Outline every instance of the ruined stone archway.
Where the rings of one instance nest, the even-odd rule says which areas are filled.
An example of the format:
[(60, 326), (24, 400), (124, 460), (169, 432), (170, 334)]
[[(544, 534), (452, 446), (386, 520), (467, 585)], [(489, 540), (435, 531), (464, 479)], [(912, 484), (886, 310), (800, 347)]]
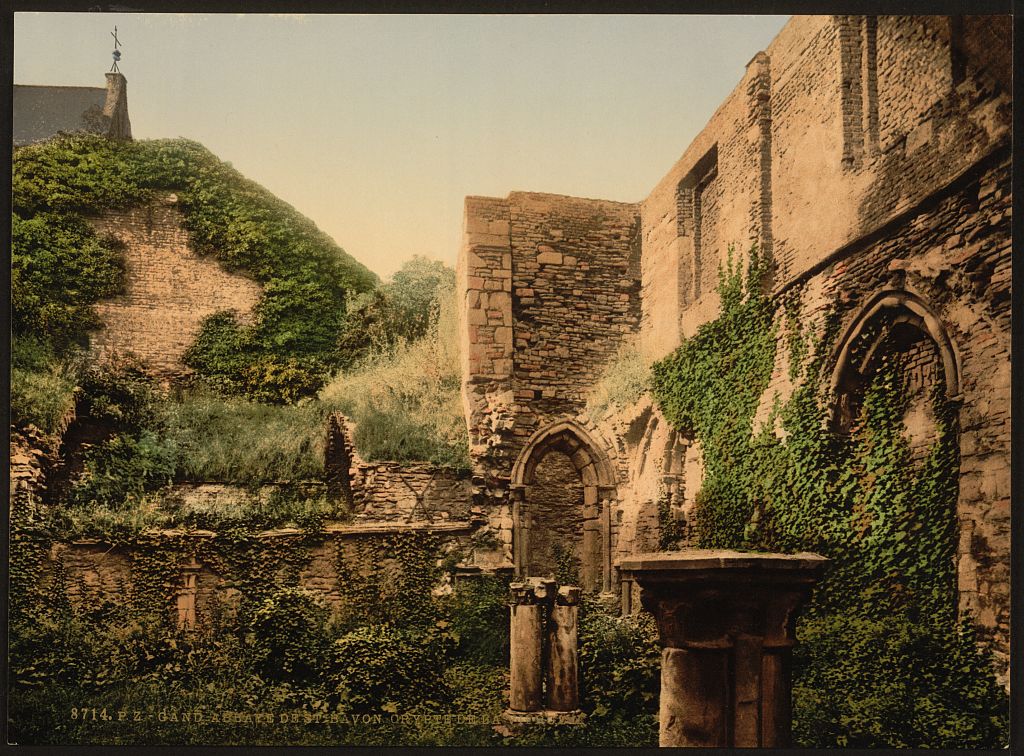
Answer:
[(868, 301), (846, 329), (833, 354), (830, 393), (833, 401), (832, 418), (833, 429), (842, 433), (849, 431), (859, 415), (862, 395), (874, 372), (886, 358), (898, 355), (903, 359), (903, 368), (912, 396), (907, 418), (908, 431), (918, 433), (917, 445), (926, 445), (928, 439), (925, 429), (927, 419), (914, 414), (923, 412), (928, 392), (937, 385), (948, 399), (955, 401), (960, 398), (960, 370), (957, 352), (945, 328), (933, 310), (922, 298), (911, 292), (903, 290), (886, 290), (877, 294)]
[(539, 431), (531, 437), (520, 454), (512, 470), (513, 520), (513, 557), (516, 575), (552, 574), (557, 551), (570, 551), (579, 560), (579, 578), (585, 591), (611, 591), (612, 507), (617, 497), (614, 470), (601, 448), (580, 425), (570, 420), (561, 420)]

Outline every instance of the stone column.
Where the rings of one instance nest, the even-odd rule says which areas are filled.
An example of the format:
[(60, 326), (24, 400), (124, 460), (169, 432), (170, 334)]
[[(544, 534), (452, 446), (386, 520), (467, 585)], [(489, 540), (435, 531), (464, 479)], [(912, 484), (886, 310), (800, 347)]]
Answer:
[(578, 660), (577, 645), (578, 630), (577, 626), (578, 608), (581, 592), (580, 587), (564, 586), (559, 588), (550, 612), (548, 627), (547, 702), (547, 710), (559, 712), (570, 712), (579, 710)]
[(177, 595), (177, 623), (179, 627), (186, 629), (194, 629), (197, 621), (196, 610), (196, 602), (198, 583), (198, 575), (202, 567), (193, 556), (190, 562), (181, 566), (182, 582)]
[(621, 569), (629, 571), (642, 588), (641, 601), (657, 620), (662, 648), (659, 745), (676, 747), (789, 747), (791, 732), (790, 654), (793, 645), (795, 617), (828, 562), (824, 557), (807, 553), (791, 555), (715, 550), (686, 549), (681, 551), (643, 554), (620, 560)]
[(526, 487), (521, 485), (511, 487), (510, 494), (512, 505), (512, 545), (514, 572), (515, 577), (524, 578), (528, 571), (527, 557), (528, 559), (527, 542), (529, 529), (528, 525), (525, 500)]
[(542, 649), (542, 637), (543, 599), (539, 602), (534, 585), (521, 582), (510, 583), (511, 597), (510, 654), (510, 709), (515, 712), (531, 712), (543, 710)]

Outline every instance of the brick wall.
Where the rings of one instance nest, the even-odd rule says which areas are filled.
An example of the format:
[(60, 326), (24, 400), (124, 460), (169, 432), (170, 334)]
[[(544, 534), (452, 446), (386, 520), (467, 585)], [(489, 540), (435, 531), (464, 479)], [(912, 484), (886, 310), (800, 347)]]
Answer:
[(146, 362), (156, 375), (173, 376), (189, 372), (182, 362), (183, 354), (193, 342), (205, 317), (222, 310), (234, 310), (245, 323), (261, 296), (262, 289), (251, 279), (224, 271), (215, 260), (198, 256), (192, 250), (173, 194), (150, 205), (105, 213), (91, 223), (98, 233), (111, 235), (124, 242), (127, 267), (127, 290), (125, 294), (98, 304), (96, 308), (105, 326), (92, 337), (92, 350), (98, 359), (106, 359), (113, 353), (131, 352)]
[[(645, 357), (659, 358), (717, 314), (716, 273), (731, 244), (742, 254), (755, 240), (779, 265), (769, 287), (779, 303), (777, 364), (758, 411), (757, 423), (767, 418), (776, 395), (784, 401), (791, 393), (782, 298), (800, 296), (802, 324), (820, 330), (827, 312), (837, 311), (842, 329), (851, 329), (874, 303), (893, 300), (880, 311), (906, 333), (884, 348), (903, 353), (911, 394), (906, 423), (919, 457), (932, 431), (922, 396), (952, 369), (959, 386), (946, 386), (959, 406), (961, 469), (957, 560), (961, 608), (973, 611), (996, 647), (1004, 680), (1008, 647), (1009, 576), (1010, 98), (1007, 18), (796, 16), (747, 66), (746, 73), (680, 158), (640, 205), (639, 332)], [(566, 253), (550, 231), (564, 226), (562, 205), (530, 207), (525, 228), (517, 227), (516, 193), (505, 200), (467, 200), (467, 214), (490, 222), (511, 215), (510, 238), (495, 238), (494, 254), (512, 252), (512, 380), (501, 374), (504, 402), (484, 401), (481, 391), (466, 404), (471, 426), (488, 445), (475, 458), (486, 461), (492, 479), (506, 475), (516, 457), (517, 443), (560, 413), (571, 418), (586, 390), (586, 369), (561, 370), (559, 358), (598, 354), (590, 340), (620, 338), (613, 331), (578, 330), (577, 310), (602, 300), (607, 290), (579, 288), (570, 300), (541, 296), (571, 284), (546, 280), (543, 267)], [(657, 542), (658, 503), (685, 518), (702, 478), (699, 447), (667, 428), (656, 409), (642, 404), (603, 417), (592, 430), (615, 478), (601, 489), (615, 498), (609, 548), (619, 555)], [(837, 373), (848, 354), (828, 355)], [(832, 400), (840, 407), (843, 392), (833, 386)], [(510, 359), (506, 340), (500, 358)]]

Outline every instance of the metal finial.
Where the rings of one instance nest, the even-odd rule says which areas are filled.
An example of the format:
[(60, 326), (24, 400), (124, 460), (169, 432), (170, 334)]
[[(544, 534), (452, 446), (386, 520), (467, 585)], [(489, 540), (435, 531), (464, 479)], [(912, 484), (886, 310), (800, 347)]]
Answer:
[(119, 72), (118, 63), (121, 57), (121, 51), (118, 49), (121, 45), (120, 41), (117, 35), (117, 28), (115, 24), (114, 31), (110, 33), (114, 40), (114, 49), (112, 53), (113, 64), (109, 72)]

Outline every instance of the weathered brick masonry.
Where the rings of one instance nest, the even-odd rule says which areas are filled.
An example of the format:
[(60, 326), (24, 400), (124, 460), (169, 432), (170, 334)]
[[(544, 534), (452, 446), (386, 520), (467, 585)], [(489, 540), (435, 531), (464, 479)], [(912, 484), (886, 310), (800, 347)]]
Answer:
[[(512, 490), (513, 560), (520, 570), (531, 566), (530, 532), (542, 487), (530, 490), (537, 465), (548, 452), (569, 452), (585, 489), (584, 513), (599, 498), (603, 520), (599, 548), (617, 556), (657, 546), (659, 505), (685, 517), (701, 484), (700, 450), (685, 429), (670, 429), (649, 401), (591, 424), (579, 411), (589, 385), (621, 341), (636, 338), (649, 360), (666, 355), (719, 311), (715, 278), (731, 244), (740, 255), (754, 241), (778, 263), (771, 290), (780, 300), (777, 364), (757, 416), (765, 420), (776, 397), (786, 400), (791, 390), (781, 298), (798, 297), (802, 323), (820, 329), (827, 311), (839, 316), (839, 339), (826, 356), (835, 424), (841, 429), (856, 419), (863, 380), (884, 354), (901, 355), (913, 396), (904, 422), (918, 457), (935, 432), (924, 397), (936, 386), (958, 407), (961, 459), (958, 560), (960, 609), (972, 611), (993, 640), (1005, 680), (1009, 630), (1010, 274), (1010, 41), (1008, 17), (794, 16), (771, 44), (749, 62), (745, 75), (669, 172), (639, 205), (622, 205), (604, 256), (591, 253), (589, 230), (567, 230), (566, 208), (599, 207), (597, 201), (514, 193), (503, 199), (467, 197), (462, 270), (464, 334), (470, 343), (464, 373), (464, 394), (480, 493), (504, 504)], [(586, 308), (617, 301), (622, 308), (603, 312), (605, 327), (580, 328)], [(587, 262), (592, 283), (581, 285), (565, 275), (565, 257)], [(509, 275), (512, 293), (495, 308), (480, 304), (479, 292), (507, 289)], [(597, 566), (606, 570), (612, 559), (597, 556)]]
[(104, 327), (92, 337), (92, 349), (102, 360), (115, 352), (129, 352), (144, 360), (155, 374), (174, 376), (189, 372), (181, 358), (197, 337), (203, 318), (225, 309), (234, 311), (243, 323), (249, 319), (263, 292), (257, 283), (243, 276), (226, 272), (215, 260), (198, 256), (191, 248), (174, 195), (169, 195), (149, 205), (105, 213), (92, 223), (98, 233), (111, 235), (124, 243), (127, 268), (126, 294), (96, 305)]

